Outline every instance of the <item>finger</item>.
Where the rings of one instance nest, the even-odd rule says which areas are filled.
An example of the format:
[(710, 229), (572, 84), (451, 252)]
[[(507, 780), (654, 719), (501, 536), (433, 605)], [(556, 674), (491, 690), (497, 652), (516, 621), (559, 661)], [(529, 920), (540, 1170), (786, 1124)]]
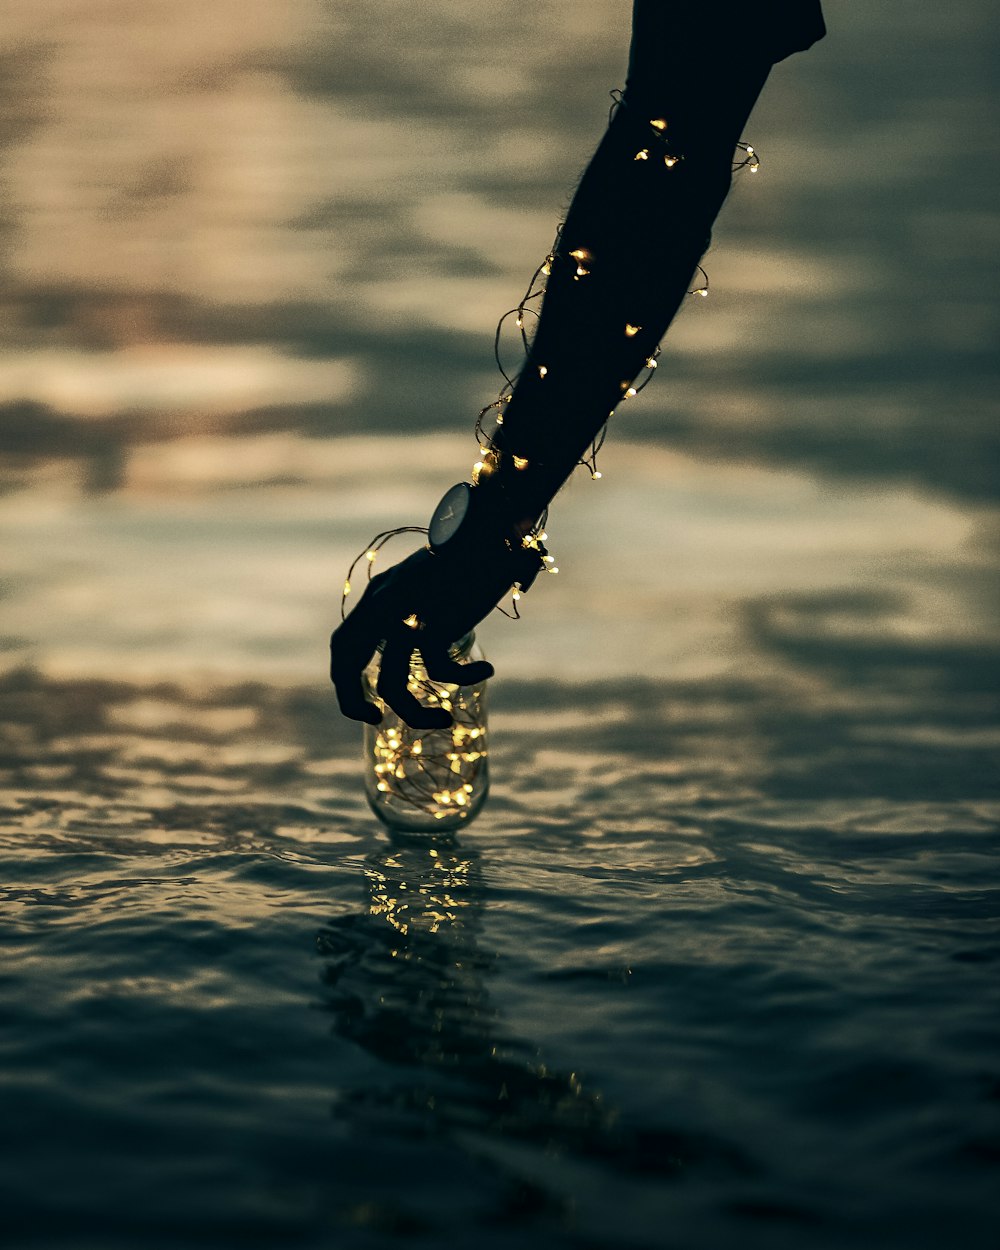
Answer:
[(377, 687), (378, 694), (407, 724), (416, 729), (433, 729), (449, 727), (453, 719), (444, 709), (424, 707), (408, 689), (412, 648), (412, 637), (404, 640), (394, 639), (386, 643), (382, 657)]
[(382, 718), (380, 710), (365, 698), (362, 685), (362, 674), (379, 642), (353, 614), (332, 634), (330, 642), (330, 675), (342, 713), (349, 718), (373, 725), (380, 723)]
[(495, 668), (486, 660), (460, 663), (449, 657), (447, 645), (428, 641), (421, 645), (421, 653), (428, 676), (435, 681), (461, 686), (475, 685), (487, 680), (494, 675)]

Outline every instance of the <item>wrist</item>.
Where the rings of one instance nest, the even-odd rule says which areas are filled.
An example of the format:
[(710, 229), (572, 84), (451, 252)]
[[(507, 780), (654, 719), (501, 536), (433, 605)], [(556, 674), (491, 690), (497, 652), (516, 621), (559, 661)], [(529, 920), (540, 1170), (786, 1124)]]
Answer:
[(484, 573), (491, 582), (498, 577), (525, 590), (545, 563), (546, 553), (536, 536), (536, 519), (518, 518), (511, 511), (509, 502), (503, 490), (462, 482), (450, 488), (442, 498), (431, 518), (428, 528), (428, 550), (431, 556), (445, 561), (449, 567), (463, 569), (468, 579), (475, 580)]

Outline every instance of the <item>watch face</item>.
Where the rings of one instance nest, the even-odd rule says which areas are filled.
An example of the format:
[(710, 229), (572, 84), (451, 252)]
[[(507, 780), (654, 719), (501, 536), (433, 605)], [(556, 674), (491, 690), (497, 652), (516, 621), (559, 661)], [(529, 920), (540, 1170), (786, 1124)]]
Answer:
[(471, 487), (463, 481), (449, 489), (438, 505), (429, 524), (428, 535), (430, 546), (434, 548), (441, 548), (453, 538), (467, 514), (471, 497)]

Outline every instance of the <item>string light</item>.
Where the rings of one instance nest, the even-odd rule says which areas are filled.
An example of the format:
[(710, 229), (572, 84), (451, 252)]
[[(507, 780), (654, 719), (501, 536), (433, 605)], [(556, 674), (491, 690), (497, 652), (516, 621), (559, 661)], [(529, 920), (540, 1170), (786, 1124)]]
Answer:
[(341, 604), (341, 620), (346, 619), (346, 600), (352, 592), (352, 581), (356, 568), (362, 560), (366, 561), (367, 582), (371, 580), (374, 565), (378, 554), (388, 541), (399, 535), (407, 533), (419, 534), (426, 537), (427, 533), (426, 527), (405, 526), (378, 533), (355, 558), (352, 562), (343, 585)]
[[(500, 347), (504, 324), (512, 316), (525, 353), (531, 355), (525, 317), (539, 314), (535, 304), (544, 296), (546, 289), (539, 280), (552, 276), (554, 266), (561, 255), (575, 262), (573, 275), (574, 282), (590, 274), (593, 255), (587, 247), (577, 247), (562, 255), (559, 250), (563, 228), (560, 222), (553, 247), (535, 271), (519, 304), (499, 319), (494, 340), (494, 355), (505, 385), (498, 398), (481, 410), (475, 424), (480, 456), (472, 467), (473, 485), (499, 468), (502, 452), (483, 424), (490, 415), (496, 429), (503, 427), (506, 406), (512, 401), (516, 378), (508, 375), (501, 358)], [(366, 557), (369, 581), (380, 546), (397, 534), (409, 532), (427, 533), (424, 528), (407, 526), (377, 535), (368, 548), (353, 562), (343, 585), (340, 616), (345, 617), (347, 597), (352, 593), (351, 579), (359, 559)], [(634, 398), (649, 382), (656, 368), (661, 349), (659, 345), (645, 360), (646, 377), (621, 383), (622, 400)], [(607, 436), (607, 421), (615, 415), (612, 407), (607, 419), (591, 443), (590, 452), (577, 463), (589, 470), (592, 480), (600, 480), (604, 475), (597, 469), (596, 458)], [(751, 173), (759, 172), (761, 156), (752, 144), (741, 140), (736, 146), (739, 155), (732, 163), (733, 172), (747, 167)], [(648, 118), (650, 142), (664, 150), (669, 126), (666, 118)], [(701, 281), (687, 292), (705, 299), (709, 293), (709, 278), (701, 264), (696, 267)], [(616, 89), (611, 92), (610, 124), (619, 108), (628, 106), (623, 93)], [(537, 535), (545, 517), (523, 541), (525, 547), (539, 547), (546, 534)], [(668, 150), (663, 155), (663, 166), (672, 170), (684, 159), (683, 154)], [(627, 321), (624, 326), (625, 336), (630, 339), (641, 333), (643, 325)], [(510, 453), (514, 468), (522, 471), (530, 466), (528, 458)], [(653, 147), (647, 146), (637, 151), (633, 161), (648, 162)], [(543, 380), (549, 375), (549, 366), (536, 365), (538, 379)], [(421, 627), (413, 614), (406, 622), (412, 629)], [(515, 611), (520, 595), (519, 590), (512, 594)], [(558, 571), (551, 565), (552, 557), (547, 557), (548, 572)]]
[(709, 279), (707, 273), (700, 263), (697, 267), (697, 271), (701, 276), (702, 284), (691, 289), (687, 293), (690, 295), (697, 295), (703, 297), (707, 297), (709, 293)]
[[(429, 680), (422, 658), (413, 660), (408, 685), (427, 705), (443, 707), (452, 717), (452, 725), (436, 730), (413, 729), (397, 717), (366, 729), (376, 782), (369, 792), (377, 811), (411, 810), (433, 821), (465, 821), (478, 805), (476, 797), (484, 789), (489, 750), (487, 731), (483, 722), (483, 686), (461, 687)], [(385, 702), (377, 698), (377, 705), (386, 713)]]
[(742, 159), (735, 160), (733, 164), (733, 173), (745, 167), (748, 167), (751, 174), (759, 171), (761, 164), (761, 158), (759, 153), (751, 144), (741, 141), (736, 145), (738, 151), (744, 154)]

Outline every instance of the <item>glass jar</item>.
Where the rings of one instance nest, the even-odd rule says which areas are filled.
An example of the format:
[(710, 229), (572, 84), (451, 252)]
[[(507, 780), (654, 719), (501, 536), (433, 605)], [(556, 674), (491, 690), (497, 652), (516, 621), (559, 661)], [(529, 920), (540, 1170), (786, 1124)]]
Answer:
[[(453, 716), (453, 725), (443, 729), (413, 729), (384, 704), (376, 692), (381, 652), (377, 652), (364, 672), (364, 694), (384, 712), (381, 724), (364, 726), (365, 790), (371, 809), (389, 828), (422, 832), (452, 830), (469, 823), (483, 806), (488, 790), (488, 736), (486, 712), (485, 683), (462, 687), (429, 680), (418, 652), (411, 656), (409, 690), (423, 706), (443, 708)], [(472, 631), (449, 649), (451, 658), (461, 663), (485, 659)]]

